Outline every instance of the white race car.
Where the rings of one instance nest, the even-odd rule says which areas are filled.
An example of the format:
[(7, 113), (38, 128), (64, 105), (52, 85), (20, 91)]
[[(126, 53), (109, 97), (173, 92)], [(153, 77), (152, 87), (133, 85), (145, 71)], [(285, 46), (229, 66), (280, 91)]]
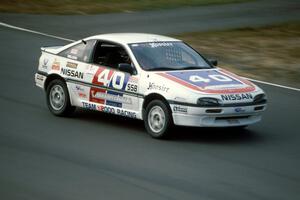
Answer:
[(35, 75), (35, 84), (46, 91), (48, 109), (55, 115), (64, 116), (69, 114), (77, 107), (85, 108), (143, 120), (147, 131), (153, 138), (162, 138), (168, 136), (171, 125), (176, 125), (200, 127), (243, 127), (260, 121), (262, 112), (266, 109), (267, 100), (263, 90), (247, 80), (216, 66), (218, 61), (209, 61), (185, 43), (176, 39), (159, 35), (130, 33), (122, 33), (118, 34), (107, 34), (92, 36), (65, 46), (41, 47), (42, 52), (39, 62), (38, 71)]

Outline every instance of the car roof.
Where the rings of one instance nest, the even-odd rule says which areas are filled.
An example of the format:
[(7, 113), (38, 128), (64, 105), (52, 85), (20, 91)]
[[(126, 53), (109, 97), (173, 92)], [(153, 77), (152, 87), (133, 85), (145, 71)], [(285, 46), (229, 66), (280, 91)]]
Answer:
[(178, 41), (182, 41), (177, 39), (165, 36), (153, 34), (139, 33), (112, 33), (110, 34), (104, 34), (92, 36), (85, 39), (86, 40), (90, 39), (105, 40), (122, 44), (138, 43), (149, 42), (163, 42)]

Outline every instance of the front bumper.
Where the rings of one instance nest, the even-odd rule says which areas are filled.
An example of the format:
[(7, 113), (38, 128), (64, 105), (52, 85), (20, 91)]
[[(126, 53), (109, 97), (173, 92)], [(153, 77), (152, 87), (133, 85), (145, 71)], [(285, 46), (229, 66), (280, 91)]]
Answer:
[(262, 113), (266, 108), (266, 104), (252, 105), (246, 106), (224, 107), (197, 107), (172, 104), (171, 105), (173, 120), (175, 125), (189, 126), (200, 127), (225, 127), (244, 126), (256, 123), (260, 121), (262, 117)]

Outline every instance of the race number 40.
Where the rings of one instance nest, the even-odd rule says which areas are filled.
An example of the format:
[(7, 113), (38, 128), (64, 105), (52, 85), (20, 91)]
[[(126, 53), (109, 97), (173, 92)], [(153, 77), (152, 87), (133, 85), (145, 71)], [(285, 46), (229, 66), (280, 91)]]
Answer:
[(226, 76), (221, 75), (217, 74), (213, 74), (215, 75), (208, 75), (208, 78), (204, 78), (200, 76), (196, 75), (191, 75), (189, 78), (189, 80), (196, 83), (197, 82), (203, 82), (208, 83), (212, 81), (212, 80), (220, 82), (228, 82), (232, 81), (232, 79)]
[(112, 71), (108, 69), (104, 69), (98, 76), (98, 81), (99, 83), (103, 83), (103, 85), (108, 86), (110, 85), (110, 81), (113, 88), (121, 90), (123, 87), (125, 79), (125, 74), (121, 72), (115, 72), (113, 75), (112, 80), (111, 78), (113, 71)]

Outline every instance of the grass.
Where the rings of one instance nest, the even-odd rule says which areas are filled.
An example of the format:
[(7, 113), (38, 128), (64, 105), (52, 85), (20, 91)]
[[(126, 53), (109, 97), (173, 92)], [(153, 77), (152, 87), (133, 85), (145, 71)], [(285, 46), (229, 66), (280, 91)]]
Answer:
[(1, 0), (0, 7), (0, 12), (20, 13), (41, 14), (95, 14), (99, 13), (122, 12), (130, 12), (143, 10), (164, 9), (168, 8), (187, 7), (208, 5), (219, 4), (223, 4), (243, 2), (251, 1), (253, 0), (61, 0), (57, 1), (53, 0)]
[(300, 22), (292, 22), (294, 23), (283, 24), (274, 26), (270, 26), (258, 28), (247, 28), (224, 31), (197, 33), (188, 33), (181, 35), (176, 35), (175, 37), (179, 38), (190, 44), (196, 49), (207, 57), (219, 59), (219, 66), (233, 71), (241, 75), (261, 80), (269, 81), (280, 84), (284, 84), (300, 88)]

